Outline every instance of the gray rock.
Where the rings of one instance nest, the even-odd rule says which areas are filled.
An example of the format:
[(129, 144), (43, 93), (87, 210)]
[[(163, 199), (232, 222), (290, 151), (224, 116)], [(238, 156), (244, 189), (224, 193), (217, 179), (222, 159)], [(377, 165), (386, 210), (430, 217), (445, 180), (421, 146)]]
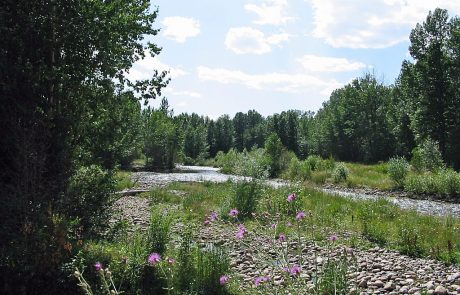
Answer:
[(448, 294), (448, 290), (444, 287), (440, 285), (439, 286), (438, 285), (433, 293), (435, 295), (444, 295)]

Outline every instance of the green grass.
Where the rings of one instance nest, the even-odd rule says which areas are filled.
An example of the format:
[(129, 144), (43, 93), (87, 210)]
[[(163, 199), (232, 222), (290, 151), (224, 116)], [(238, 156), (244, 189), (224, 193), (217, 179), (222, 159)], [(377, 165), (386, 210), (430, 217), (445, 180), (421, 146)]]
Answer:
[(378, 164), (370, 165), (355, 163), (345, 163), (350, 172), (347, 179), (345, 184), (349, 187), (367, 187), (374, 188), (382, 190), (388, 190), (392, 189), (394, 185), (391, 179), (387, 173), (387, 164)]
[(136, 183), (131, 180), (131, 172), (127, 171), (117, 171), (115, 175), (115, 179), (116, 183), (115, 187), (116, 191), (121, 191), (125, 189), (129, 189), (134, 187)]

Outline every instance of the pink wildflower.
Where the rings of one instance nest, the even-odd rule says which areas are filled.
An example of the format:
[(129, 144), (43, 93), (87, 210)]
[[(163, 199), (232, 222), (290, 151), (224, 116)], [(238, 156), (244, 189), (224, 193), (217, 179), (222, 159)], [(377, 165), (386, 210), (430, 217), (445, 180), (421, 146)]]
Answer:
[(243, 224), (240, 224), (238, 227), (238, 231), (235, 236), (238, 239), (242, 239), (247, 232), (247, 230)]
[(168, 264), (172, 264), (171, 265), (176, 263), (176, 260), (170, 257), (168, 257), (167, 260)]
[(254, 283), (256, 287), (263, 283), (264, 282), (269, 281), (269, 277), (263, 276), (261, 277), (257, 277), (254, 279)]
[(280, 235), (279, 233), (279, 241), (282, 242), (286, 241), (286, 237), (285, 234), (281, 233)]
[(295, 264), (290, 270), (290, 274), (294, 276), (300, 274), (301, 270), (301, 267), (299, 265)]
[(277, 227), (277, 223), (273, 223), (271, 226), (272, 229), (276, 229)]
[(329, 237), (329, 241), (334, 242), (338, 239), (337, 235), (333, 235)]
[(300, 221), (305, 218), (306, 215), (305, 212), (301, 211), (297, 213), (296, 218), (297, 221)]
[(156, 253), (151, 253), (148, 258), (148, 260), (149, 264), (153, 266), (157, 264), (161, 261), (161, 257), (160, 254)]
[(222, 275), (219, 280), (220, 285), (222, 285), (222, 286), (226, 284), (229, 280), (229, 276), (225, 275)]
[(287, 197), (288, 202), (293, 202), (297, 197), (295, 193), (291, 194)]
[(96, 262), (94, 266), (96, 271), (98, 272), (102, 270), (103, 268), (102, 264), (100, 262)]
[(209, 219), (207, 219), (202, 223), (206, 226), (210, 225), (210, 223), (211, 223)]
[(216, 221), (218, 218), (218, 214), (216, 212), (212, 212), (210, 216), (210, 220), (212, 221)]
[(232, 209), (231, 209), (229, 213), (229, 215), (233, 217), (238, 217), (236, 216), (240, 213), (239, 212), (236, 208)]

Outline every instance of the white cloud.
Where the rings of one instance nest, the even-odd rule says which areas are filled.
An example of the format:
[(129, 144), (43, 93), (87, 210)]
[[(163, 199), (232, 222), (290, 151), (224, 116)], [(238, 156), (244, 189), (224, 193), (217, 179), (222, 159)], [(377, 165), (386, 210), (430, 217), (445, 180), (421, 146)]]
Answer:
[(287, 15), (286, 11), (288, 4), (288, 0), (264, 0), (260, 5), (254, 4), (245, 4), (245, 10), (256, 13), (259, 18), (253, 22), (261, 25), (266, 25), (268, 24), (278, 26), (286, 23), (293, 20), (294, 18)]
[(200, 32), (200, 22), (192, 18), (189, 18), (177, 16), (172, 17), (167, 17), (161, 22), (165, 27), (163, 34), (166, 37), (180, 43), (184, 43), (188, 38), (192, 37), (196, 37)]
[(415, 26), (417, 22), (423, 22), (430, 10), (433, 11), (436, 7), (447, 8), (451, 15), (460, 14), (460, 1), (456, 0), (441, 0), (437, 1), (421, 0), (377, 0), (373, 1), (361, 0), (348, 1), (336, 0), (307, 0), (312, 4), (314, 16), (314, 27), (313, 35), (324, 40), (328, 44), (334, 47), (361, 48), (382, 48), (389, 47), (408, 40), (410, 30)]
[(256, 29), (248, 27), (240, 27), (236, 28), (230, 28), (226, 35), (225, 44), (227, 48), (238, 54), (262, 54), (267, 53), (271, 51), (271, 46), (276, 45), (281, 46), (281, 42), (287, 42), (291, 36), (289, 33), (283, 32), (269, 36), (267, 36), (262, 32)]
[(305, 55), (302, 57), (296, 60), (301, 63), (304, 68), (309, 71), (318, 72), (338, 72), (353, 71), (365, 68), (367, 66), (363, 63), (350, 61), (345, 58), (324, 57), (313, 55)]
[(295, 93), (314, 91), (318, 91), (323, 95), (328, 96), (332, 90), (344, 85), (333, 79), (329, 80), (323, 80), (314, 76), (301, 73), (282, 73), (276, 72), (260, 74), (250, 74), (240, 71), (221, 68), (211, 68), (203, 66), (199, 66), (197, 69), (199, 79), (203, 81), (213, 81), (225, 84), (239, 84), (251, 89)]
[(177, 78), (189, 74), (183, 68), (170, 66), (161, 62), (158, 57), (152, 57), (148, 51), (145, 51), (145, 58), (134, 63), (133, 67), (132, 67), (127, 75), (128, 79), (133, 80), (142, 80), (151, 78), (154, 72), (154, 70), (158, 70), (160, 72), (165, 71), (169, 71), (169, 77), (173, 78)]
[(165, 94), (167, 94), (175, 96), (180, 96), (184, 97), (185, 96), (195, 98), (199, 98), (202, 96), (201, 93), (200, 93), (193, 91), (178, 91), (171, 87), (167, 87), (164, 91)]

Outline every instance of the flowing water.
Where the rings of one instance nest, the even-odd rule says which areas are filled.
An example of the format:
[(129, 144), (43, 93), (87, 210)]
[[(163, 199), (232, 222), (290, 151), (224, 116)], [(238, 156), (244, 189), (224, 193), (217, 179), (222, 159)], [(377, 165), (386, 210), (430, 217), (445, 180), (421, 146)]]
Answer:
[[(175, 182), (214, 182), (219, 183), (229, 181), (249, 180), (252, 178), (240, 176), (220, 173), (218, 168), (195, 166), (181, 166), (179, 165), (175, 171), (170, 173), (146, 172), (133, 172), (133, 179), (136, 183), (137, 188), (142, 189), (148, 189), (157, 186), (165, 186), (170, 183)], [(357, 192), (353, 192), (337, 189), (322, 188), (321, 190), (333, 196), (340, 196), (360, 200), (376, 200), (380, 198), (384, 198), (404, 209), (415, 210), (424, 214), (444, 216), (449, 215), (455, 216), (460, 218), (460, 204), (429, 200), (421, 200), (404, 197), (393, 197), (390, 195), (379, 195)], [(274, 187), (289, 185), (290, 182), (276, 179), (274, 180), (267, 180), (266, 183)]]

